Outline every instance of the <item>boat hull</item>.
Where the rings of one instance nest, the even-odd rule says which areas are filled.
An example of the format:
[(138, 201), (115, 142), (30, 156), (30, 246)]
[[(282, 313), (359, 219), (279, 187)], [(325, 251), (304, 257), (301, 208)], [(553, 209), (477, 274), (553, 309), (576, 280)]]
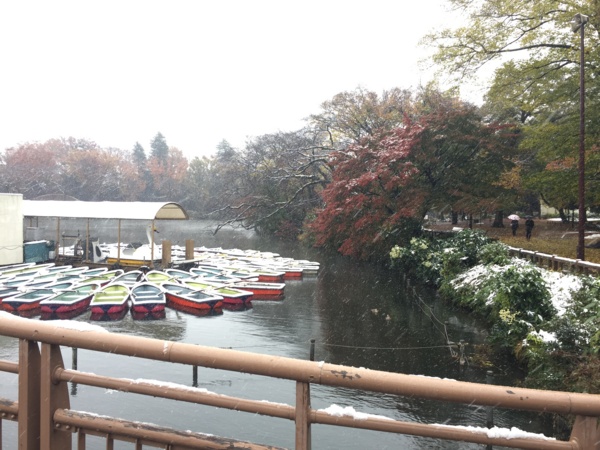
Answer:
[(165, 293), (167, 304), (167, 306), (177, 308), (177, 307), (189, 309), (204, 310), (209, 311), (213, 309), (218, 309), (222, 308), (223, 304), (223, 300), (217, 299), (205, 300), (201, 300), (195, 301), (191, 299), (174, 294), (174, 293), (167, 292)]
[(123, 319), (128, 312), (128, 308), (127, 307), (117, 312), (108, 312), (96, 313), (92, 312), (90, 316), (90, 320), (95, 321), (115, 321)]
[(284, 277), (285, 280), (299, 280), (303, 278), (303, 270), (301, 269), (284, 269), (285, 272)]
[(143, 304), (133, 304), (131, 308), (133, 312), (140, 313), (151, 313), (160, 312), (165, 310), (165, 303), (145, 303)]
[(258, 276), (258, 281), (263, 282), (274, 282), (278, 283), (283, 282), (285, 278), (285, 274), (283, 273), (277, 273), (269, 274), (259, 273)]
[(242, 282), (235, 285), (235, 287), (246, 291), (252, 292), (254, 300), (271, 300), (275, 301), (279, 300), (283, 300), (285, 296), (284, 293), (285, 283), (262, 283)]
[(21, 312), (26, 311), (39, 310), (41, 301), (50, 298), (54, 293), (49, 290), (45, 290), (44, 294), (33, 292), (16, 295), (4, 298), (0, 304), (0, 305), (5, 311), (12, 312), (18, 311)]
[(128, 305), (125, 303), (123, 304), (116, 304), (108, 305), (110, 304), (102, 305), (92, 305), (90, 308), (92, 314), (100, 315), (105, 314), (118, 314), (122, 312), (126, 313), (128, 309)]
[(213, 308), (207, 309), (200, 309), (192, 307), (192, 308), (173, 303), (174, 304), (168, 304), (169, 307), (175, 310), (183, 312), (192, 315), (200, 317), (217, 316), (223, 314), (223, 309), (221, 306)]
[(58, 314), (73, 313), (81, 313), (85, 312), (88, 308), (90, 304), (93, 294), (84, 297), (70, 303), (62, 302), (52, 302), (51, 299), (41, 304), (41, 314), (54, 313)]

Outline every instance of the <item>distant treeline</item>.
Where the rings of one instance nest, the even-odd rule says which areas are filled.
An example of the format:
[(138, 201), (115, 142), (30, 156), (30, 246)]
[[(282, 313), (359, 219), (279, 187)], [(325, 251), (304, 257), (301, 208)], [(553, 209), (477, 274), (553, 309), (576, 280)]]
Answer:
[(365, 259), (386, 257), (391, 246), (413, 236), (429, 211), (463, 211), (469, 215), (528, 206), (528, 198), (538, 198), (523, 182), (519, 150), (520, 128), (509, 121), (499, 122), (484, 116), (481, 109), (435, 87), (427, 87), (414, 92), (397, 88), (378, 94), (362, 89), (338, 94), (321, 105), (321, 111), (307, 118), (305, 127), (296, 131), (263, 135), (248, 140), (243, 148), (234, 148), (224, 139), (211, 155), (187, 159), (179, 149), (168, 146), (166, 139), (160, 132), (153, 138), (148, 153), (138, 141), (131, 150), (99, 147), (95, 142), (73, 138), (60, 138), (41, 143), (26, 143), (3, 151), (0, 168), (3, 192), (22, 193), (26, 199), (49, 198), (73, 198), (90, 201), (172, 201), (180, 203), (195, 218), (217, 218), (223, 224), (233, 224), (288, 238), (301, 237), (311, 243)]

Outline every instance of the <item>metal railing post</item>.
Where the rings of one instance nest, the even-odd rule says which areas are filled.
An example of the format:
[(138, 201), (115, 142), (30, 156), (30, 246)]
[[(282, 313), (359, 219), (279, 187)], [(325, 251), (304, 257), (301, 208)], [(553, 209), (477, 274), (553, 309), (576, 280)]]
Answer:
[(54, 382), (53, 375), (56, 369), (60, 368), (64, 369), (64, 364), (59, 345), (42, 343), (41, 358), (41, 369), (40, 373), (41, 381), (41, 387), (40, 392), (41, 396), (40, 407), (40, 450), (72, 450), (72, 439), (71, 430), (58, 428), (54, 426), (54, 414), (57, 409), (61, 408), (66, 409), (70, 409), (70, 401), (67, 382), (63, 381)]
[(40, 402), (40, 362), (41, 358), (38, 346), (36, 342), (23, 339), (19, 339), (19, 377), (18, 381), (19, 387), (18, 397), (19, 411), (18, 418), (19, 450), (36, 450), (40, 448), (40, 412), (39, 408)]

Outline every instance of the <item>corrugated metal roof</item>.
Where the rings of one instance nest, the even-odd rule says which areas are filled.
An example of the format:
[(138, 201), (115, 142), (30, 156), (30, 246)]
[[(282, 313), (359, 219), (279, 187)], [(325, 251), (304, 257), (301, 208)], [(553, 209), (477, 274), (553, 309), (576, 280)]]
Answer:
[(105, 219), (160, 220), (185, 220), (189, 218), (187, 213), (179, 204), (172, 202), (97, 202), (75, 201), (45, 201), (23, 200), (22, 211), (25, 217), (51, 217), (74, 218)]

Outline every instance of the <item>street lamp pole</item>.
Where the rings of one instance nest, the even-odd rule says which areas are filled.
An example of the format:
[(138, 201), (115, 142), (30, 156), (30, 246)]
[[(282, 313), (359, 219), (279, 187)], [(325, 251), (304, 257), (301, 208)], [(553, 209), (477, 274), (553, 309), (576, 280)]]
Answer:
[(578, 235), (577, 258), (581, 260), (585, 260), (584, 240), (586, 216), (585, 201), (585, 90), (584, 67), (584, 29), (585, 25), (588, 21), (588, 16), (580, 14), (576, 14), (572, 22), (571, 28), (573, 32), (580, 31), (580, 118), (579, 141), (578, 181), (578, 197), (579, 207), (578, 230)]

